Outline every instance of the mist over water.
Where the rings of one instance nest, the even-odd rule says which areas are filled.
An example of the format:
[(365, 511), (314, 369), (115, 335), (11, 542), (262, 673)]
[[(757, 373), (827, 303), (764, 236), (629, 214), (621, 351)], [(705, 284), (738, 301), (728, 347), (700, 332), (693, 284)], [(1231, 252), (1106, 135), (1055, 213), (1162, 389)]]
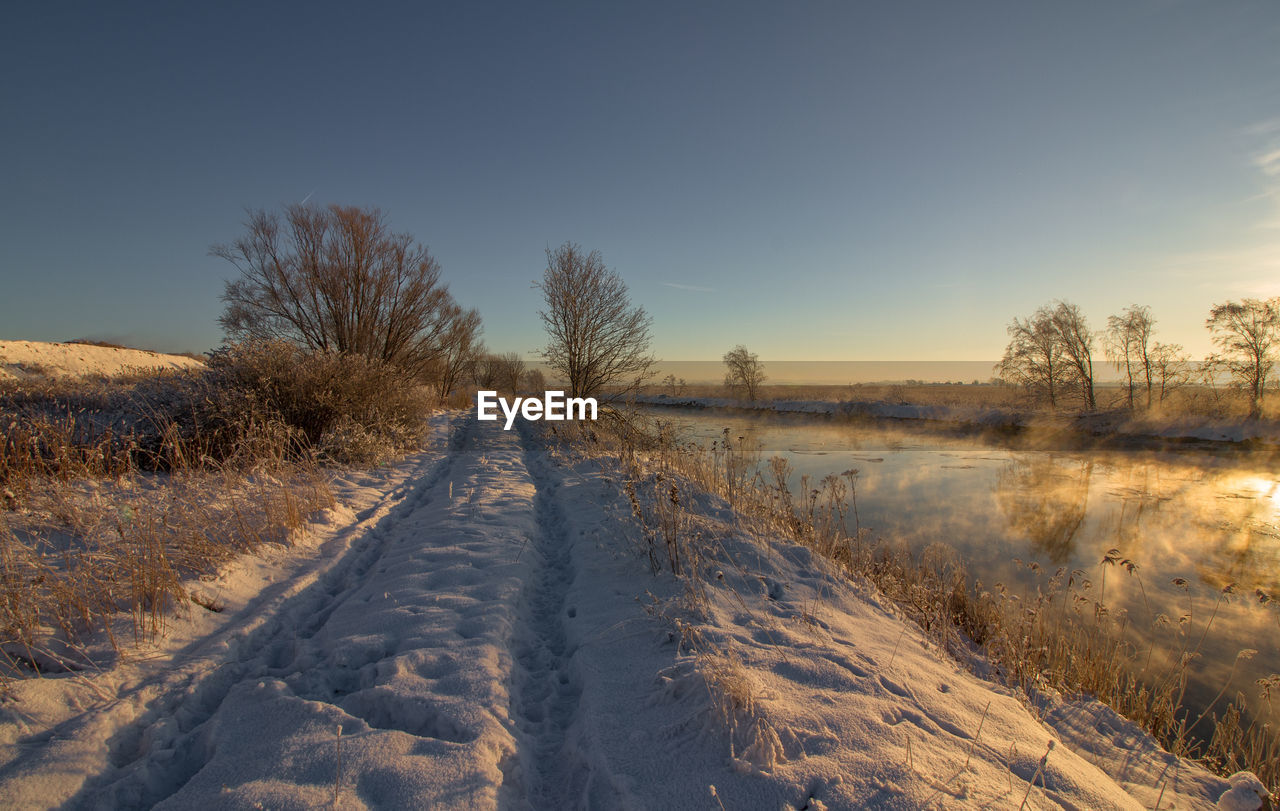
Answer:
[[(823, 385), (852, 385), (870, 383), (903, 383), (909, 381), (927, 382), (986, 383), (994, 377), (999, 359), (960, 361), (917, 360), (913, 361), (841, 361), (793, 360), (766, 358), (767, 384), (790, 386)], [(725, 366), (722, 357), (703, 360), (659, 361), (655, 368), (655, 381), (671, 375), (690, 384), (710, 383), (719, 384), (724, 380)], [(1095, 371), (1095, 380), (1098, 384), (1119, 383), (1122, 378), (1120, 372), (1109, 365), (1099, 364)]]
[[(1280, 597), (1280, 477), (1274, 457), (1226, 449), (1103, 450), (1059, 447), (962, 434), (944, 429), (887, 425), (882, 422), (846, 423), (805, 416), (728, 414), (662, 407), (650, 413), (675, 424), (685, 437), (707, 441), (720, 438), (725, 427), (739, 447), (758, 446), (763, 467), (771, 456), (784, 456), (795, 468), (790, 487), (799, 497), (806, 475), (811, 489), (826, 475), (856, 469), (857, 514), (847, 517), (851, 535), (860, 527), (873, 540), (902, 543), (917, 552), (938, 540), (953, 546), (985, 589), (1001, 582), (1012, 590), (1032, 590), (1059, 569), (1082, 571), (1091, 584), (1089, 593), (1114, 613), (1125, 611), (1134, 644), (1144, 661), (1153, 639), (1150, 668), (1159, 672), (1183, 650), (1200, 652), (1193, 662), (1186, 703), (1194, 718), (1231, 679), (1225, 694), (1212, 711), (1219, 714), (1239, 691), (1255, 711), (1259, 708), (1257, 680), (1280, 671), (1280, 604), (1262, 605), (1254, 590)], [(1100, 563), (1112, 548), (1137, 565), (1133, 572)], [(1251, 659), (1236, 659), (1244, 648), (1258, 651)], [(1235, 593), (1219, 600), (1226, 585), (1235, 583)]]

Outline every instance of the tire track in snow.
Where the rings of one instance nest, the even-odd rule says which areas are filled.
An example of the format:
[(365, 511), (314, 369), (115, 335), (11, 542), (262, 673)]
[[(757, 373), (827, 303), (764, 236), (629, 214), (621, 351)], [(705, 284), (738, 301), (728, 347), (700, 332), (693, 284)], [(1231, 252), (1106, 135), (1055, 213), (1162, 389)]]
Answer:
[[(327, 567), (312, 584), (285, 601), (269, 619), (237, 640), (234, 626), (201, 643), (201, 648), (223, 643), (232, 651), (229, 660), (211, 670), (165, 675), (137, 687), (134, 696), (122, 696), (115, 706), (142, 700), (146, 708), (137, 717), (117, 731), (108, 742), (110, 770), (88, 781), (66, 805), (70, 807), (152, 806), (177, 792), (208, 762), (210, 745), (201, 729), (215, 715), (234, 686), (287, 671), (303, 647), (358, 590), (367, 574), (377, 566), (397, 536), (393, 528), (432, 501), (436, 491), (450, 476), (457, 460), (467, 451), (475, 421), (460, 418), (451, 424), (448, 451), (415, 482), (408, 482), (375, 505), (359, 513), (357, 523), (344, 532), (364, 532), (337, 561)], [(74, 728), (56, 733), (75, 735)], [(144, 694), (153, 690), (157, 694), (151, 699)]]
[(525, 808), (558, 809), (578, 807), (576, 787), (582, 785), (587, 762), (577, 754), (573, 727), (582, 690), (579, 675), (573, 661), (575, 649), (566, 638), (565, 618), (576, 609), (566, 607), (566, 597), (576, 578), (572, 546), (555, 494), (561, 483), (546, 455), (546, 446), (527, 425), (521, 428), (523, 460), (536, 489), (534, 504), (537, 527), (524, 554), (537, 555), (536, 569), (525, 585), (519, 619), (510, 645), (518, 669), (514, 676), (510, 714), (517, 724)]

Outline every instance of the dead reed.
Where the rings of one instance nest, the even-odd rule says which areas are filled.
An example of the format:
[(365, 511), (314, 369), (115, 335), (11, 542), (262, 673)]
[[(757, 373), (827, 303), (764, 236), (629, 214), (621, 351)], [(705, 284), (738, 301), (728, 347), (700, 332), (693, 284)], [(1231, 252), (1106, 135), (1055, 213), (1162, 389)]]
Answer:
[(361, 359), (303, 353), (288, 347), (261, 344), (232, 347), (210, 359), (209, 369), (115, 380), (6, 384), (0, 387), (0, 688), (6, 678), (93, 666), (87, 644), (97, 635), (119, 650), (122, 632), (136, 642), (152, 639), (162, 631), (167, 613), (189, 601), (219, 611), (219, 605), (190, 591), (190, 586), (234, 556), (267, 543), (285, 543), (313, 511), (332, 504), (321, 464), (375, 464), (417, 441), (426, 409), (419, 387), (390, 368)]
[[(594, 440), (596, 448), (621, 459), (626, 489), (642, 533), (641, 547), (655, 571), (667, 567), (697, 579), (703, 570), (684, 563), (702, 547), (689, 528), (698, 525), (694, 516), (680, 518), (675, 511), (698, 511), (697, 492), (719, 495), (733, 510), (735, 519), (760, 538), (780, 537), (809, 546), (841, 566), (850, 576), (867, 578), (917, 624), (940, 651), (952, 651), (962, 663), (975, 664), (969, 643), (977, 645), (999, 679), (1020, 690), (1032, 705), (1047, 691), (1093, 696), (1142, 726), (1169, 752), (1197, 760), (1222, 775), (1248, 768), (1273, 792), (1280, 790), (1280, 724), (1276, 723), (1273, 699), (1280, 691), (1280, 673), (1257, 682), (1261, 710), (1250, 714), (1242, 694), (1218, 711), (1218, 702), (1231, 691), (1235, 667), (1214, 700), (1194, 716), (1185, 703), (1189, 672), (1224, 600), (1243, 599), (1230, 585), (1216, 595), (1214, 606), (1198, 618), (1188, 589), (1188, 611), (1175, 623), (1163, 614), (1150, 614), (1151, 629), (1174, 654), (1162, 664), (1153, 664), (1151, 641), (1145, 649), (1133, 642), (1128, 616), (1110, 610), (1104, 598), (1108, 571), (1141, 580), (1137, 565), (1112, 549), (1092, 573), (1080, 570), (1046, 573), (1035, 563), (1024, 564), (1028, 580), (1018, 587), (998, 583), (988, 587), (970, 577), (954, 548), (935, 542), (917, 554), (903, 545), (880, 542), (847, 518), (856, 514), (856, 469), (815, 482), (803, 477), (797, 495), (790, 482), (792, 468), (782, 457), (760, 464), (759, 452), (727, 432), (709, 445), (678, 441), (661, 421), (638, 430), (639, 418), (630, 430)], [(1280, 609), (1270, 595), (1258, 591), (1254, 598)], [(1236, 661), (1253, 653), (1241, 650)]]

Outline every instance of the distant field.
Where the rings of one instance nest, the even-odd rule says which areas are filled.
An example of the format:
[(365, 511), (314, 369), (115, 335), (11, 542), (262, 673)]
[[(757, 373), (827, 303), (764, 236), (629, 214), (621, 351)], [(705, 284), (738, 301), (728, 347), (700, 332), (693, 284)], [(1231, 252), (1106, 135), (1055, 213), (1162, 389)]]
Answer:
[[(942, 384), (894, 384), (860, 383), (840, 385), (812, 384), (766, 384), (761, 386), (758, 399), (765, 400), (876, 401), (908, 402), (913, 404), (1011, 407), (1023, 402), (1022, 393), (1017, 389), (984, 384), (976, 385)], [(722, 397), (731, 396), (722, 384), (690, 384), (680, 387), (653, 385), (644, 390), (645, 394), (696, 397)]]

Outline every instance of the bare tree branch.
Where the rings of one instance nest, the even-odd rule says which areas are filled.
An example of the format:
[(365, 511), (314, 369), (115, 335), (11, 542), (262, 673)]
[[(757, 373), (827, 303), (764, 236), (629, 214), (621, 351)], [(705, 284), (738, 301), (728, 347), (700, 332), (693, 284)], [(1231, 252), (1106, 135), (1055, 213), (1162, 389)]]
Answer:
[(763, 369), (763, 365), (756, 354), (748, 351), (741, 343), (725, 354), (722, 359), (726, 366), (725, 385), (732, 391), (742, 391), (748, 400), (755, 401), (759, 385), (766, 379)]
[(1067, 369), (1070, 376), (1079, 387), (1084, 407), (1091, 411), (1096, 409), (1092, 355), (1093, 341), (1093, 334), (1089, 331), (1086, 319), (1076, 305), (1059, 301), (1053, 311), (1052, 323), (1062, 350), (1062, 354), (1067, 363)]
[(1156, 369), (1151, 342), (1155, 323), (1149, 307), (1133, 304), (1118, 315), (1109, 316), (1105, 337), (1105, 353), (1117, 369), (1125, 372), (1127, 387), (1127, 404), (1130, 409), (1135, 408), (1135, 392), (1139, 382), (1145, 382), (1147, 409), (1152, 406)]
[(1022, 320), (1015, 318), (1006, 330), (1011, 338), (1003, 358), (997, 366), (997, 373), (1004, 378), (1025, 387), (1029, 392), (1046, 396), (1051, 408), (1057, 406), (1059, 391), (1064, 381), (1064, 361), (1060, 344), (1053, 324), (1052, 311), (1047, 307), (1041, 307), (1028, 319)]
[(1022, 385), (1033, 394), (1046, 396), (1051, 408), (1057, 407), (1067, 386), (1078, 385), (1083, 406), (1092, 411), (1096, 406), (1094, 390), (1092, 357), (1093, 337), (1081, 312), (1075, 305), (1060, 301), (1038, 309), (1028, 320), (1015, 319), (1007, 329), (1010, 339), (1003, 359), (996, 367), (997, 373), (1006, 379)]
[(1223, 350), (1215, 359), (1228, 371), (1237, 383), (1250, 397), (1250, 417), (1260, 417), (1267, 379), (1275, 365), (1277, 350), (1280, 345), (1280, 296), (1266, 300), (1246, 299), (1239, 302), (1230, 301), (1213, 306), (1206, 322), (1214, 343)]
[(595, 396), (609, 387), (616, 395), (634, 391), (649, 374), (655, 360), (648, 354), (651, 320), (641, 307), (631, 307), (625, 284), (616, 273), (606, 268), (598, 251), (586, 253), (576, 244), (567, 242), (555, 250), (547, 249), (547, 267), (542, 281), (536, 285), (543, 293), (547, 308), (539, 313), (548, 334), (548, 343), (542, 351), (543, 358), (550, 368), (567, 378), (573, 397)]
[[(431, 367), (442, 368), (438, 361), (452, 349), (445, 344), (452, 338), (473, 340), (479, 329), (478, 315), (461, 311), (440, 279), (440, 266), (423, 245), (414, 242), (410, 235), (390, 233), (380, 210), (354, 207), (286, 206), (283, 217), (262, 210), (249, 212), (245, 235), (229, 244), (214, 246), (210, 253), (235, 265), (240, 277), (227, 282), (223, 296), (226, 308), (219, 321), (230, 339), (283, 339), (315, 350), (357, 354), (388, 362), (416, 375)], [(459, 329), (459, 319), (468, 320), (468, 329)]]

